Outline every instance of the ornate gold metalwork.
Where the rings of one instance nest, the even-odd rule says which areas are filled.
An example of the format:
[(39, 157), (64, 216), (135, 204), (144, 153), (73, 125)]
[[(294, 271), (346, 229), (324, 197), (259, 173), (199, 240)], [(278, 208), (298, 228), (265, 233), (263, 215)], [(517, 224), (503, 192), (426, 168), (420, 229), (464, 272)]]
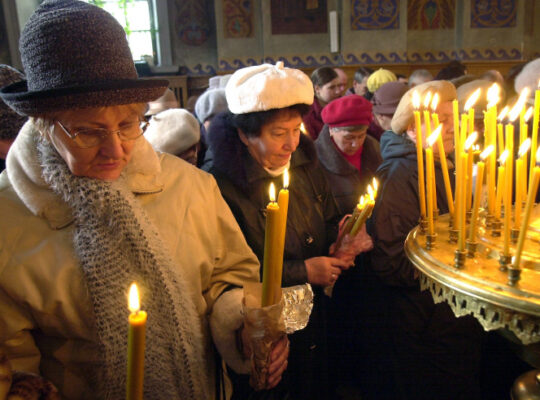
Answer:
[[(406, 254), (419, 271), (422, 290), (429, 289), (436, 303), (446, 301), (457, 316), (472, 315), (476, 317), (485, 330), (491, 330), (505, 328), (512, 332), (525, 344), (540, 342), (540, 207), (537, 206), (527, 233), (527, 243), (523, 252), (520, 270), (500, 271), (499, 261), (503, 245), (501, 237), (492, 237), (490, 231), (485, 229), (485, 212), (479, 227), (479, 235), (474, 257), (460, 257), (460, 268), (456, 268), (456, 245), (447, 241), (438, 241), (436, 246), (428, 250), (426, 246), (427, 236), (419, 234), (419, 227), (414, 228), (409, 234), (405, 243)], [(435, 230), (438, 235), (447, 235), (449, 215), (442, 215), (435, 224)], [(511, 255), (515, 252), (511, 245)], [(509, 280), (514, 281), (513, 285), (509, 284)]]

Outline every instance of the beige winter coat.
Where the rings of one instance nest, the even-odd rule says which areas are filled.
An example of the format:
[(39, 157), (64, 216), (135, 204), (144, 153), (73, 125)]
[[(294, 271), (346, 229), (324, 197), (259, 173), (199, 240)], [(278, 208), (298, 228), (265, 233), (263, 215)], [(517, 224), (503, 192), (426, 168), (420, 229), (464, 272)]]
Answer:
[[(92, 318), (91, 304), (73, 246), (74, 225), (70, 210), (47, 186), (42, 178), (33, 139), (37, 132), (29, 121), (21, 131), (9, 153), (6, 169), (0, 176), (0, 352), (6, 352), (14, 369), (38, 373), (51, 380), (67, 399), (93, 398), (84, 379), (92, 369), (99, 367), (96, 340), (97, 335)], [(213, 338), (225, 361), (239, 372), (246, 372), (246, 365), (236, 346), (235, 331), (241, 324), (240, 304), (242, 290), (230, 287), (242, 287), (244, 282), (258, 280), (259, 265), (256, 258), (246, 243), (212, 176), (175, 157), (165, 154), (157, 155), (142, 136), (136, 143), (131, 161), (126, 168), (131, 188), (158, 229), (175, 262), (188, 279), (192, 297), (203, 324), (198, 340), (204, 341), (207, 351)], [(199, 360), (207, 368), (214, 370), (214, 360), (203, 359)], [(126, 304), (126, 326), (129, 311)], [(213, 393), (214, 382), (208, 382)]]

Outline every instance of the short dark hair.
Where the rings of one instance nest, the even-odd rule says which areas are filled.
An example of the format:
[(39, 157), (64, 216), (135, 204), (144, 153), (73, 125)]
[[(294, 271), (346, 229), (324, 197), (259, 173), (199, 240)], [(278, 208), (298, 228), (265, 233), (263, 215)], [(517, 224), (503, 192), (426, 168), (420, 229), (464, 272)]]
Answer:
[(363, 79), (367, 77), (373, 73), (373, 71), (371, 68), (365, 67), (359, 67), (355, 72), (354, 76), (354, 80), (358, 83), (362, 83)]
[(314, 86), (318, 86), (321, 87), (339, 76), (333, 68), (329, 67), (320, 67), (313, 71), (311, 75), (311, 80)]
[(288, 115), (295, 114), (302, 116), (306, 114), (309, 110), (309, 106), (306, 104), (296, 104), (288, 107), (263, 111), (240, 114), (234, 114), (230, 112), (228, 113), (228, 117), (234, 127), (241, 130), (247, 137), (256, 137), (260, 136), (262, 127), (271, 122), (278, 117), (278, 115), (284, 114)]
[(439, 72), (436, 76), (434, 80), (450, 80), (461, 76), (466, 74), (466, 66), (460, 62), (456, 60), (452, 60), (443, 68)]

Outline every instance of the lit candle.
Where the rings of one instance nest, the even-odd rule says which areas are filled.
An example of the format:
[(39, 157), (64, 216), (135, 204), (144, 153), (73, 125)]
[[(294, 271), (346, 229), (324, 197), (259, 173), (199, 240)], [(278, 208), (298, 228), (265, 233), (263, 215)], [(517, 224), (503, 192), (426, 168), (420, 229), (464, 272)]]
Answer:
[(506, 125), (506, 148), (508, 151), (508, 156), (506, 164), (505, 181), (504, 204), (505, 209), (504, 216), (504, 226), (503, 249), (503, 255), (508, 257), (510, 254), (511, 220), (512, 208), (512, 201), (513, 169), (513, 136), (514, 132), (513, 125), (510, 123)]
[[(460, 150), (456, 152), (456, 180), (455, 211), (456, 215), (461, 215), (462, 212), (465, 213), (465, 202), (462, 204), (460, 200), (458, 201), (460, 195), (463, 194), (463, 198), (465, 198), (466, 181), (466, 164), (464, 165), (461, 164), (461, 159), (463, 156), (463, 152), (465, 144), (465, 140), (467, 132), (468, 123), (467, 122), (467, 115), (462, 113), (460, 139), (458, 149)], [(459, 230), (459, 218), (454, 218), (454, 229)], [(463, 206), (463, 210), (459, 208)], [(458, 190), (460, 194), (458, 196)]]
[(505, 191), (505, 166), (506, 160), (508, 156), (508, 150), (505, 150), (501, 155), (499, 159), (500, 164), (498, 168), (497, 185), (496, 195), (495, 210), (495, 217), (499, 219), (501, 218), (501, 209), (503, 194)]
[(368, 218), (369, 218), (374, 207), (376, 195), (377, 195), (377, 185), (375, 180), (374, 186), (368, 185), (367, 189), (368, 193), (365, 204), (359, 216), (355, 222), (353, 228), (351, 229), (350, 236), (352, 237), (356, 236), (356, 235), (363, 225)]
[(427, 206), (428, 228), (428, 235), (434, 235), (434, 219), (433, 221), (434, 205), (433, 200), (434, 196), (433, 194), (436, 189), (434, 186), (434, 166), (433, 151), (432, 147), (437, 140), (437, 137), (440, 136), (442, 126), (440, 126), (427, 138), (426, 159), (427, 189)]
[(475, 130), (467, 139), (465, 145), (465, 149), (468, 153), (468, 160), (466, 172), (466, 211), (470, 211), (472, 204), (472, 169), (474, 158), (474, 148), (475, 150), (474, 144), (478, 138), (478, 134)]
[(523, 188), (526, 187), (526, 170), (525, 172), (526, 159), (525, 157), (530, 147), (531, 142), (528, 137), (521, 145), (518, 154), (518, 158), (516, 161), (516, 187), (515, 200), (514, 223), (514, 229), (518, 230), (520, 226), (521, 222), (521, 211), (523, 199), (527, 196), (523, 197)]
[(454, 144), (455, 156), (455, 160), (457, 160), (457, 155), (459, 150), (460, 136), (459, 115), (459, 107), (458, 100), (456, 99), (452, 101), (453, 109), (453, 116), (454, 138)]
[(529, 187), (532, 181), (532, 176), (535, 165), (534, 166), (535, 161), (533, 155), (536, 154), (538, 143), (538, 135), (540, 112), (540, 80), (539, 80), (537, 89), (535, 92), (534, 108), (533, 115), (533, 122), (531, 140), (531, 156), (529, 174)]
[(470, 225), (469, 237), (469, 241), (473, 243), (476, 242), (477, 233), (478, 231), (478, 217), (480, 205), (480, 201), (483, 183), (484, 170), (485, 166), (484, 160), (494, 151), (494, 147), (490, 144), (480, 155), (480, 160), (477, 164), (477, 171), (475, 187), (474, 203), (473, 205), (471, 218)]
[[(453, 218), (454, 214), (454, 202), (453, 197), (449, 175), (447, 161), (442, 138), (442, 135), (438, 135), (437, 142), (444, 182), (449, 211), (449, 213)], [(432, 116), (434, 120), (434, 124), (436, 128), (440, 126), (438, 116), (435, 112)]]
[(130, 287), (128, 307), (130, 311), (129, 319), (127, 366), (127, 377), (126, 396), (127, 400), (143, 400), (144, 365), (145, 341), (145, 331), (147, 316), (146, 312), (140, 310), (138, 289), (136, 284), (132, 283)]
[[(524, 244), (526, 235), (528, 229), (531, 211), (534, 205), (540, 179), (540, 167), (536, 166), (533, 168), (532, 179), (530, 183), (526, 204), (526, 205), (520, 230), (513, 264), (514, 268), (519, 268)], [(532, 155), (530, 159), (535, 159), (536, 163), (540, 163), (540, 148), (536, 153), (536, 159)]]
[(420, 215), (423, 220), (426, 216), (425, 189), (423, 158), (422, 139), (421, 118), (419, 109), (420, 105), (420, 97), (417, 91), (413, 91), (412, 101), (414, 109), (414, 115), (416, 134), (417, 165), (418, 171), (418, 185), (419, 195)]
[[(286, 230), (289, 199), (289, 192), (288, 188), (289, 184), (289, 176), (288, 169), (285, 169), (283, 176), (283, 188), (279, 191), (278, 198), (278, 203), (280, 219), (279, 226), (281, 230), (279, 233), (279, 244), (276, 250), (279, 257), (277, 261), (278, 264), (274, 271), (276, 274), (275, 281), (277, 286), (281, 288), (283, 265), (283, 258), (286, 234)], [(274, 302), (279, 302), (279, 298), (274, 300)], [(279, 292), (278, 290), (277, 296), (279, 296)]]
[(303, 122), (300, 125), (300, 130), (302, 133), (307, 135), (308, 133)]
[[(431, 105), (432, 115), (435, 130), (440, 124), (436, 111), (439, 101), (439, 97), (438, 93), (435, 93), (432, 99)], [(438, 209), (437, 200), (436, 182), (436, 178), (434, 170), (433, 171), (432, 178), (434, 187), (435, 189), (432, 194), (433, 196), (433, 202), (434, 216)], [(443, 158), (446, 165), (446, 160), (443, 152), (440, 158), (441, 170), (442, 168)], [(436, 137), (440, 138), (443, 136), (440, 134)], [(432, 132), (431, 129), (430, 127), (430, 132)], [(444, 171), (443, 174), (444, 177)], [(438, 138), (437, 141), (438, 143)]]
[(430, 136), (432, 132), (431, 131), (431, 123), (429, 107), (432, 99), (432, 93), (428, 91), (424, 99), (423, 105), (424, 107), (424, 122), (426, 130), (426, 138)]
[(504, 152), (505, 148), (504, 141), (503, 122), (507, 114), (508, 114), (509, 108), (508, 106), (505, 106), (497, 118), (498, 122), (497, 126), (498, 144), (498, 153), (499, 157)]
[[(524, 142), (529, 141), (528, 147), (531, 148), (531, 139), (527, 137), (528, 129), (528, 122), (531, 117), (533, 113), (533, 107), (529, 107), (526, 112), (524, 116), (524, 124), (523, 128), (525, 135), (521, 141), (520, 146), (524, 144)], [(523, 166), (525, 175), (522, 186), (521, 185), (523, 199), (525, 199), (527, 195), (527, 184), (526, 171), (528, 160), (528, 152), (524, 152), (526, 153), (522, 156), (524, 167)], [(530, 153), (533, 155), (534, 157), (534, 153)]]
[(488, 103), (487, 108), (486, 121), (487, 123), (485, 128), (486, 136), (485, 146), (493, 146), (493, 151), (491, 152), (487, 161), (487, 181), (486, 181), (488, 192), (488, 211), (489, 215), (494, 215), (495, 201), (496, 194), (495, 190), (496, 186), (496, 156), (497, 152), (495, 151), (496, 145), (497, 106), (500, 100), (500, 86), (495, 82), (488, 90), (487, 95)]
[(464, 152), (460, 152), (458, 161), (461, 174), (458, 184), (459, 186), (459, 192), (456, 200), (458, 205), (456, 208), (456, 212), (458, 223), (458, 252), (465, 252), (465, 227), (466, 223), (465, 212), (465, 203), (466, 181), (464, 176), (466, 172), (468, 154)]
[(270, 201), (266, 208), (265, 243), (264, 247), (263, 268), (262, 299), (262, 306), (264, 307), (275, 304), (276, 292), (279, 291), (279, 285), (276, 281), (277, 273), (275, 270), (279, 264), (279, 260), (282, 256), (279, 255), (277, 250), (280, 242), (279, 235), (281, 231), (280, 223), (281, 223), (279, 206), (275, 200), (275, 188), (272, 182), (269, 189)]
[(468, 114), (469, 132), (473, 132), (475, 130), (474, 127), (474, 121), (475, 115), (474, 106), (478, 100), (481, 94), (481, 90), (482, 89), (478, 88), (473, 93), (467, 100), (464, 107), (464, 112)]

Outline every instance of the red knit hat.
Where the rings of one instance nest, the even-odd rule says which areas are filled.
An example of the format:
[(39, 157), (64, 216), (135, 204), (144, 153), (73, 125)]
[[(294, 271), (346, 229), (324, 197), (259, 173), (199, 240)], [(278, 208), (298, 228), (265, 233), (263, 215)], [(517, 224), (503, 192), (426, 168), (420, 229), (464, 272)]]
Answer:
[(322, 111), (322, 118), (325, 124), (329, 125), (331, 127), (343, 127), (363, 125), (369, 125), (372, 118), (372, 105), (368, 100), (361, 96), (357, 95), (348, 95), (334, 100), (324, 107)]

